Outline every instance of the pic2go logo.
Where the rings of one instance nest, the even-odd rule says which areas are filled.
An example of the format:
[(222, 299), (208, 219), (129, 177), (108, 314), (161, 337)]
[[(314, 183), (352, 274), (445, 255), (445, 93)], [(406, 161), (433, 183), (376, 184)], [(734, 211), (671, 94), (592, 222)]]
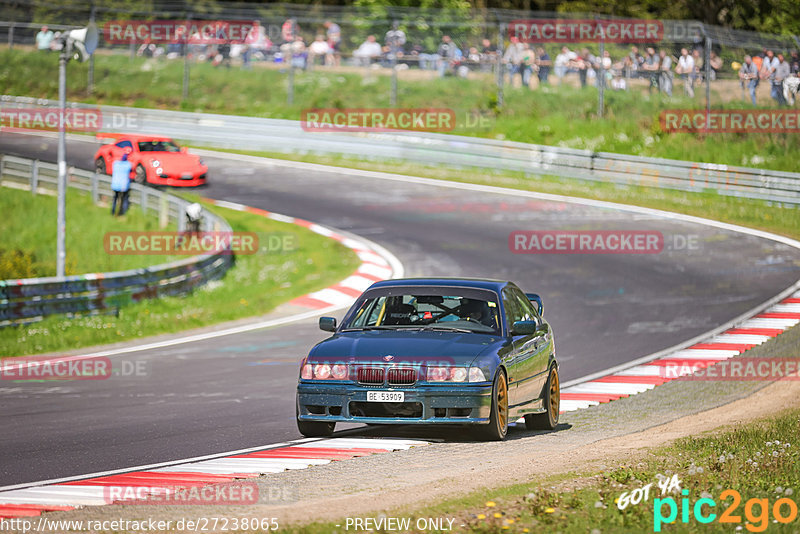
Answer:
[[(797, 503), (786, 497), (776, 500), (770, 509), (769, 498), (751, 498), (744, 504), (744, 515), (748, 522), (745, 526), (749, 532), (764, 532), (769, 525), (770, 515), (779, 523), (786, 524), (793, 522), (797, 518), (798, 512)], [(691, 510), (692, 514), (697, 522), (703, 524), (711, 523), (717, 519), (717, 514), (711, 511), (718, 505), (712, 498), (700, 498), (691, 505), (688, 498), (689, 490), (683, 489), (680, 507), (681, 522), (685, 524), (689, 523)], [(654, 499), (654, 520), (653, 524), (654, 532), (661, 532), (662, 525), (672, 523), (677, 520), (679, 509), (678, 504), (673, 497)], [(739, 524), (743, 521), (741, 516), (735, 514), (741, 503), (742, 499), (740, 494), (737, 490), (728, 489), (719, 494), (722, 501), (732, 497), (732, 501), (719, 517), (718, 522)], [(669, 512), (665, 517), (665, 505)]]

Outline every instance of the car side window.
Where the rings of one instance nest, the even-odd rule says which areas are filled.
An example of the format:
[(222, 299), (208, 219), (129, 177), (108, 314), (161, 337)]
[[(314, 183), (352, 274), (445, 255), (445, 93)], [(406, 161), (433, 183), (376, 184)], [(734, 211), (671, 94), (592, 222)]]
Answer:
[(131, 142), (126, 140), (124, 140), (115, 144), (116, 147), (124, 149), (127, 148), (133, 148), (133, 146)]
[(505, 288), (502, 293), (503, 301), (508, 329), (512, 328), (514, 322), (522, 320), (522, 314), (516, 298), (509, 288)]
[(537, 313), (535, 309), (529, 299), (522, 293), (518, 291), (514, 291), (514, 294), (518, 302), (523, 317), (524, 318), (520, 320), (531, 321), (535, 321), (539, 322), (539, 318)]

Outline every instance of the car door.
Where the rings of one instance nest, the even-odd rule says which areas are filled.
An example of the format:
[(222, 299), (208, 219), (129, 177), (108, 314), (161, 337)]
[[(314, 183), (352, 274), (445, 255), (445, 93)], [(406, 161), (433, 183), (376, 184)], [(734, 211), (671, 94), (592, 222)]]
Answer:
[[(518, 336), (514, 336), (514, 350), (516, 354), (515, 371), (515, 403), (520, 405), (528, 403), (539, 398), (547, 376), (549, 333), (539, 330), (533, 334)], [(512, 285), (507, 288), (510, 295), (514, 300), (519, 311), (519, 320), (528, 321), (533, 321), (540, 325), (543, 323), (536, 310), (522, 291)]]
[(508, 375), (509, 397), (510, 405), (514, 406), (520, 403), (521, 398), (518, 393), (518, 384), (524, 373), (524, 363), (527, 357), (525, 353), (530, 347), (526, 344), (526, 339), (532, 336), (521, 336), (512, 334), (512, 329), (514, 322), (522, 320), (523, 315), (518, 302), (510, 288), (506, 287), (502, 292), (503, 305), (506, 322), (508, 330), (508, 334), (511, 339), (511, 345), (508, 351), (504, 355), (503, 359)]

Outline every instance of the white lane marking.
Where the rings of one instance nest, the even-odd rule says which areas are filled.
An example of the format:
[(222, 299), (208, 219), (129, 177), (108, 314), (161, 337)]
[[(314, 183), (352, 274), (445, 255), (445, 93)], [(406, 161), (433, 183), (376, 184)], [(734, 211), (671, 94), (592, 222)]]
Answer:
[(729, 359), (741, 353), (737, 350), (723, 349), (684, 349), (660, 359), (696, 359), (700, 360), (717, 359)]
[(582, 400), (560, 400), (560, 411), (575, 411), (580, 409), (584, 409), (592, 406), (596, 406), (600, 404), (598, 401)]
[(326, 237), (330, 237), (334, 235), (334, 231), (328, 228), (318, 224), (314, 223), (309, 226), (308, 229), (315, 233), (322, 235)]
[(303, 459), (288, 459), (252, 458), (232, 458), (228, 457), (219, 459), (205, 461), (194, 465), (202, 468), (206, 466), (213, 468), (215, 467), (230, 468), (242, 473), (274, 472), (275, 469), (281, 471), (289, 469), (305, 469), (312, 465), (323, 465), (331, 462), (330, 460), (314, 459), (310, 459), (307, 461)]
[(767, 312), (790, 313), (800, 313), (800, 303), (789, 303), (787, 304), (777, 304), (768, 309)]
[(431, 442), (416, 440), (400, 440), (376, 438), (333, 438), (314, 442), (297, 444), (296, 446), (306, 448), (341, 448), (345, 449), (356, 448), (384, 449), (389, 450), (404, 450), (419, 445), (427, 445)]
[(287, 223), (294, 224), (296, 220), (295, 217), (288, 216), (281, 214), (269, 212), (268, 218), (277, 221)]
[(664, 367), (659, 365), (641, 365), (615, 373), (620, 376), (657, 376), (661, 377), (664, 376)]
[(355, 299), (355, 297), (334, 289), (327, 288), (311, 293), (305, 296), (322, 301), (330, 305), (341, 307), (349, 306)]
[[(189, 473), (196, 473), (216, 475), (243, 474), (251, 475), (256, 473), (252, 471), (248, 471), (242, 472), (230, 467), (206, 466), (196, 467), (192, 464), (155, 469), (156, 472), (175, 473), (180, 473), (184, 472)], [(274, 472), (283, 472), (284, 470), (279, 468), (275, 468)]]
[(375, 282), (371, 280), (358, 275), (353, 275), (340, 282), (339, 285), (346, 287), (352, 288), (361, 292), (362, 292)]
[(798, 323), (800, 323), (800, 319), (792, 319), (788, 317), (784, 318), (770, 317), (755, 317), (746, 322), (750, 324), (757, 325), (761, 328), (781, 328), (785, 330), (794, 326)]
[(295, 458), (286, 456), (285, 458), (271, 457), (262, 458), (258, 457), (228, 457), (221, 459), (209, 460), (201, 462), (189, 464), (195, 466), (205, 466), (222, 465), (222, 462), (234, 462), (243, 464), (246, 462), (253, 462), (263, 465), (273, 464), (277, 466), (300, 466), (323, 465), (330, 463), (331, 459), (319, 458)]
[[(269, 450), (277, 448), (290, 446), (289, 442), (279, 442), (279, 443), (207, 455), (166, 462), (135, 466), (125, 468), (92, 473), (67, 477), (58, 478), (6, 486), (0, 488), (0, 498), (6, 492), (24, 488), (33, 488), (48, 485), (113, 475), (120, 474), (154, 470), (158, 468), (184, 464), (194, 462), (243, 454), (265, 450)], [(321, 438), (309, 438), (309, 440), (318, 440)]]
[(106, 489), (101, 486), (49, 486), (42, 488), (17, 490), (0, 494), (0, 504), (41, 504), (81, 506), (86, 505), (102, 505), (109, 504), (106, 495)]
[(753, 344), (761, 344), (772, 338), (770, 336), (746, 334), (721, 334), (712, 338), (708, 343), (730, 343)]
[(569, 393), (600, 393), (627, 394), (631, 395), (643, 392), (654, 388), (655, 384), (631, 383), (592, 382), (585, 382), (585, 383), (574, 385), (562, 390), (562, 392)]
[(785, 330), (800, 323), (800, 319), (782, 318), (754, 318), (743, 322), (738, 326), (742, 328), (768, 328)]
[(213, 204), (217, 206), (238, 211), (245, 211), (246, 207), (242, 204), (223, 200), (213, 200)]
[(384, 267), (372, 264), (367, 263), (362, 265), (357, 269), (357, 273), (369, 274), (383, 279), (389, 278), (391, 275), (391, 268)]
[(388, 266), (388, 263), (380, 256), (371, 252), (357, 252), (358, 257), (364, 262), (372, 263), (383, 266)]

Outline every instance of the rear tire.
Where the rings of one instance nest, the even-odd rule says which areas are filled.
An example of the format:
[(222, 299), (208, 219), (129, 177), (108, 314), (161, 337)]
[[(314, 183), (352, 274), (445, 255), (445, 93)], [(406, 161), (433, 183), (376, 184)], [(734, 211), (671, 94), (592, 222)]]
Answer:
[(545, 393), (543, 403), (547, 410), (545, 413), (537, 414), (530, 414), (525, 416), (525, 422), (527, 430), (551, 430), (555, 429), (558, 423), (560, 413), (560, 383), (557, 366), (553, 365), (550, 370), (549, 376), (545, 386)]
[(108, 175), (105, 160), (101, 157), (100, 157), (95, 160), (95, 168), (97, 173), (103, 175)]
[(502, 369), (499, 369), (496, 374), (493, 385), (492, 392), (492, 402), (491, 407), (490, 420), (488, 425), (481, 425), (478, 432), (483, 439), (493, 441), (500, 441), (505, 440), (508, 430), (509, 401), (507, 380), (505, 374)]
[(146, 169), (140, 164), (136, 166), (135, 175), (135, 182), (141, 184), (146, 184), (147, 180)]

